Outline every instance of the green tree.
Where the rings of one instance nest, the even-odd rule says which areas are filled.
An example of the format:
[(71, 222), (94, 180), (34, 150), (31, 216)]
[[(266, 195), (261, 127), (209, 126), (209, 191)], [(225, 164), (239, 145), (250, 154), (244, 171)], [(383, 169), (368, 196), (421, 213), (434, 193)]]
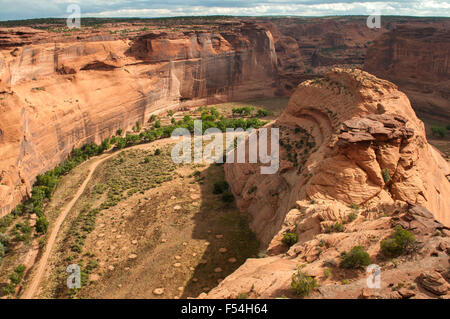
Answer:
[(346, 253), (342, 256), (342, 259), (340, 265), (341, 268), (349, 268), (354, 269), (359, 268), (370, 265), (371, 261), (369, 254), (360, 246), (355, 246), (350, 252)]
[(291, 287), (294, 292), (298, 295), (302, 297), (305, 297), (309, 295), (316, 286), (317, 288), (317, 281), (311, 276), (304, 272), (303, 273), (300, 269), (292, 275), (291, 282)]
[(387, 238), (380, 243), (382, 253), (388, 257), (396, 257), (400, 256), (409, 252), (413, 246), (415, 242), (415, 238), (413, 234), (409, 231), (404, 229), (399, 225), (394, 228), (394, 232)]
[(35, 227), (37, 232), (40, 233), (46, 233), (48, 228), (49, 223), (45, 217), (46, 216), (42, 216), (38, 218), (37, 218)]

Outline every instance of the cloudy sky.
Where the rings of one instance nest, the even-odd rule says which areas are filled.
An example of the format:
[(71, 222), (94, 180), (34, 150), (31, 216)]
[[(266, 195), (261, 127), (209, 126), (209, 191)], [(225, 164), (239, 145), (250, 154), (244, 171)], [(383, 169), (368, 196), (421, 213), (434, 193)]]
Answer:
[(286, 15), (312, 16), (339, 15), (369, 15), (378, 11), (383, 15), (441, 16), (450, 16), (450, 0), (396, 0), (392, 1), (376, 0), (361, 0), (357, 1), (343, 0), (253, 0), (246, 1), (239, 0), (0, 0), (0, 20), (24, 19), (50, 17), (68, 17), (67, 8), (70, 4), (78, 4), (81, 9), (82, 16), (97, 17), (162, 17), (192, 15)]

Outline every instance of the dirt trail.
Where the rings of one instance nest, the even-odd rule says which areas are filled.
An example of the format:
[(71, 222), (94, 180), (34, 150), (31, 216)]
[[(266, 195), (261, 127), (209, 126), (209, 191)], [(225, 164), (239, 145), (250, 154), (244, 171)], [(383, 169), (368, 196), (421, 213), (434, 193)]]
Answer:
[(21, 297), (23, 299), (31, 299), (36, 293), (38, 289), (46, 268), (47, 262), (53, 249), (56, 239), (58, 233), (60, 228), (66, 217), (76, 202), (83, 193), (95, 170), (98, 166), (100, 164), (109, 158), (118, 154), (114, 153), (105, 157), (101, 157), (96, 160), (90, 165), (89, 170), (89, 174), (81, 185), (73, 198), (63, 210), (56, 220), (53, 228), (52, 229), (43, 254), (39, 261), (38, 260), (37, 270), (31, 280), (31, 282), (26, 289)]
[(30, 283), (26, 288), (20, 299), (30, 299), (34, 297), (38, 290), (43, 276), (45, 272), (48, 260), (53, 249), (60, 227), (76, 202), (83, 193), (93, 174), (98, 166), (99, 165), (108, 159), (119, 154), (124, 151), (132, 149), (141, 148), (145, 149), (157, 145), (164, 144), (171, 139), (163, 139), (144, 144), (140, 144), (117, 151), (105, 157), (99, 157), (88, 167), (89, 173), (71, 201), (66, 206), (58, 217), (52, 229), (46, 245), (45, 250), (37, 265), (37, 270), (32, 278)]

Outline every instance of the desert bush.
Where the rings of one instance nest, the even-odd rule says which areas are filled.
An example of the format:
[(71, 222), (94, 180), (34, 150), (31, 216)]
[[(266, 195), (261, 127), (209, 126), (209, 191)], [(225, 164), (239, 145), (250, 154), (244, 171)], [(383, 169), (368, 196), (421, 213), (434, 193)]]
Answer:
[(392, 180), (392, 178), (391, 177), (388, 169), (384, 168), (383, 170), (382, 168), (382, 176), (385, 183), (386, 184), (390, 183)]
[(400, 256), (409, 252), (413, 246), (415, 242), (415, 238), (413, 234), (409, 231), (404, 229), (399, 225), (394, 228), (394, 232), (387, 238), (380, 243), (382, 254), (388, 257), (396, 257)]
[(353, 212), (349, 214), (348, 219), (349, 222), (352, 222), (357, 219), (358, 214), (357, 214)]
[(437, 126), (433, 126), (432, 125), (431, 130), (433, 136), (437, 136), (441, 138), (444, 138), (447, 132), (447, 129), (444, 127)]
[(0, 266), (1, 264), (2, 258), (5, 254), (6, 253), (6, 249), (2, 243), (0, 241)]
[(371, 262), (369, 254), (360, 246), (355, 246), (350, 252), (343, 254), (340, 266), (342, 268), (354, 269), (359, 268), (370, 265)]
[(341, 232), (345, 231), (344, 230), (344, 226), (340, 222), (336, 222), (336, 223), (331, 225), (326, 228), (326, 233)]
[(298, 295), (302, 297), (306, 297), (307, 296), (311, 293), (313, 289), (317, 287), (317, 281), (312, 277), (306, 273), (301, 271), (301, 269), (300, 269), (292, 275), (291, 283), (291, 287), (294, 292)]
[(37, 218), (35, 227), (37, 232), (40, 233), (46, 233), (48, 228), (49, 223), (45, 217), (46, 216), (42, 216), (38, 218)]
[(157, 156), (161, 154), (161, 148), (160, 150), (159, 148), (155, 150), (154, 155)]
[(296, 233), (290, 232), (286, 232), (288, 233), (285, 233), (282, 239), (283, 244), (287, 245), (289, 247), (293, 245), (298, 242), (298, 236)]
[(15, 268), (13, 272), (9, 277), (10, 280), (13, 285), (17, 286), (22, 280), (24, 276), (24, 273), (26, 269), (25, 265), (21, 264)]
[(263, 109), (258, 109), (257, 113), (256, 114), (257, 117), (265, 117), (269, 115), (271, 113), (267, 110)]
[(8, 246), (10, 240), (9, 236), (1, 232), (0, 233), (0, 245), (1, 243), (4, 247)]

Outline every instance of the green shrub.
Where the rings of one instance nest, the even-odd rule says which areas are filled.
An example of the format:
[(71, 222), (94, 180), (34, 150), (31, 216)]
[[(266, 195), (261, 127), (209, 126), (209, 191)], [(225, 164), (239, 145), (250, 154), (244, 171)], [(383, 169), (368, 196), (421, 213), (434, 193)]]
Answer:
[(323, 271), (324, 276), (325, 278), (329, 278), (331, 276), (331, 272), (330, 268), (325, 268)]
[(384, 168), (383, 170), (382, 168), (382, 176), (385, 183), (386, 184), (390, 183), (392, 180), (392, 178), (391, 177), (388, 169)]
[(404, 229), (399, 225), (394, 228), (394, 232), (387, 238), (380, 243), (382, 254), (388, 257), (397, 257), (402, 255), (408, 253), (413, 246), (415, 242), (415, 238), (413, 234), (409, 231)]
[(289, 233), (285, 233), (282, 239), (283, 244), (288, 245), (286, 246), (290, 247), (296, 243), (298, 242), (298, 236), (297, 234), (292, 232), (287, 232)]
[(161, 148), (160, 150), (159, 148), (155, 150), (154, 155), (156, 155), (157, 156), (161, 154)]
[(214, 183), (214, 187), (213, 192), (215, 194), (221, 194), (228, 190), (229, 188), (229, 184), (225, 181), (221, 181)]
[(349, 214), (348, 218), (349, 222), (352, 222), (357, 219), (358, 215), (359, 214), (357, 214), (353, 212)]
[(336, 224), (331, 225), (326, 228), (326, 233), (341, 232), (345, 231), (344, 230), (344, 226), (339, 222), (334, 223)]
[(433, 126), (432, 125), (431, 130), (433, 136), (437, 136), (441, 138), (444, 138), (447, 132), (447, 129), (444, 127), (437, 126)]
[(38, 218), (37, 218), (35, 227), (37, 232), (40, 233), (46, 233), (48, 228), (49, 223), (45, 217), (46, 216), (42, 216)]
[(222, 194), (222, 201), (226, 203), (230, 203), (234, 201), (234, 195), (229, 191), (227, 191)]
[(15, 268), (13, 273), (9, 276), (9, 278), (14, 286), (17, 286), (22, 280), (24, 276), (24, 273), (26, 269), (25, 265), (21, 264)]
[(342, 257), (342, 259), (340, 265), (341, 268), (355, 269), (370, 265), (371, 264), (371, 260), (369, 254), (360, 246), (355, 246), (349, 253), (345, 253)]
[(317, 287), (317, 281), (312, 277), (306, 273), (302, 272), (300, 269), (292, 275), (291, 286), (292, 290), (298, 295), (302, 297), (306, 297), (307, 296), (311, 293), (313, 289)]
[(155, 123), (154, 127), (155, 125), (155, 128), (160, 128), (161, 126), (160, 120), (156, 120)]
[(0, 233), (0, 244), (1, 244), (5, 247), (9, 245), (10, 240), (9, 236), (1, 232)]
[(3, 244), (0, 242), (0, 264), (1, 266), (2, 257), (5, 255), (6, 251), (6, 250)]
[(237, 299), (248, 299), (248, 294), (246, 293), (239, 293), (237, 297)]
[(263, 109), (258, 109), (257, 113), (256, 114), (257, 117), (265, 117), (269, 115), (271, 113), (267, 110)]

